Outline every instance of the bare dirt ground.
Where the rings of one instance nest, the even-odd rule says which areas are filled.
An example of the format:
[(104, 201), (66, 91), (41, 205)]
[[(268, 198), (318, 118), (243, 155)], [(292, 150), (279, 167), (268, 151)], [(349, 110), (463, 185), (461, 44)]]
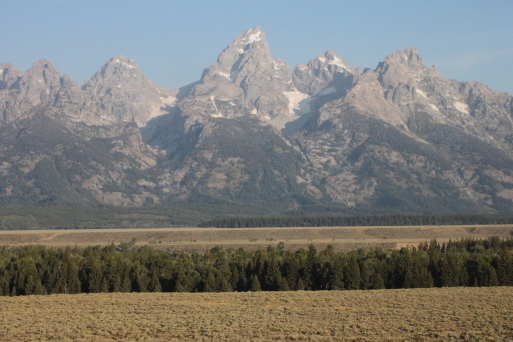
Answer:
[(486, 226), (441, 226), (377, 227), (357, 227), (263, 228), (171, 228), (68, 230), (0, 231), (0, 245), (18, 246), (22, 245), (35, 244), (45, 245), (49, 247), (63, 247), (68, 246), (86, 247), (90, 245), (106, 245), (112, 243), (129, 242), (135, 239), (138, 246), (149, 245), (158, 249), (190, 250), (203, 251), (219, 245), (226, 247), (251, 249), (264, 248), (270, 245), (276, 245), (281, 242), (285, 243), (286, 248), (296, 250), (313, 244), (320, 249), (332, 244), (336, 250), (345, 251), (358, 248), (380, 246), (386, 248), (398, 248), (406, 246), (418, 245), (420, 242), (435, 239), (440, 242), (446, 242), (451, 239), (474, 238), (486, 238), (490, 236), (513, 237), (513, 225), (488, 225)]
[(373, 341), (513, 341), (513, 287), (497, 287), (493, 288), (456, 288), (352, 291), (215, 293), (170, 293), (94, 294), (0, 297), (2, 312), (0, 316), (0, 341), (224, 341)]

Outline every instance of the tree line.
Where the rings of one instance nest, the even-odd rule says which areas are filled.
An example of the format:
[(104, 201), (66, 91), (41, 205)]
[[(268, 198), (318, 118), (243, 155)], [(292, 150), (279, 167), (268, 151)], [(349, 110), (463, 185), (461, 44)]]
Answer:
[(263, 217), (238, 217), (210, 220), (199, 223), (198, 227), (235, 228), (266, 227), (315, 227), (338, 226), (408, 226), (431, 225), (478, 225), (501, 224), (513, 224), (513, 216), (509, 215), (481, 214), (476, 215), (460, 214), (453, 214), (451, 215), (379, 215), (357, 216), (297, 216)]
[(64, 293), (135, 292), (219, 292), (242, 291), (333, 290), (353, 290), (469, 286), (513, 286), (513, 238), (504, 239), (493, 237), (479, 240), (467, 239), (440, 244), (435, 240), (422, 243), (417, 247), (397, 250), (371, 249), (359, 249), (348, 253), (336, 252), (331, 245), (319, 252), (314, 245), (295, 251), (287, 250), (283, 243), (254, 251), (216, 247), (203, 253), (195, 252), (158, 251), (148, 246), (135, 247), (133, 242), (102, 247), (93, 246), (82, 249), (75, 248), (53, 249), (42, 246), (0, 247), (0, 295), (8, 296)]

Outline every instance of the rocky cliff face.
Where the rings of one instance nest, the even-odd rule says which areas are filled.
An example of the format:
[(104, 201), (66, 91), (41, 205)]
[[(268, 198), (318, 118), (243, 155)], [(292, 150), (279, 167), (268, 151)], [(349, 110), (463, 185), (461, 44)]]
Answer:
[(103, 124), (110, 125), (116, 123), (111, 117), (102, 111), (90, 101), (77, 84), (66, 75), (62, 75), (48, 60), (42, 59), (33, 63), (32, 68), (23, 74), (13, 66), (4, 68), (4, 86), (1, 95), (4, 99), (0, 104), (0, 109), (3, 113), (3, 123), (11, 122), (23, 118), (30, 118), (34, 113), (42, 108), (48, 108), (48, 114), (66, 116), (65, 124), (69, 126), (85, 124)]
[[(419, 211), (429, 208), (439, 211), (454, 210), (476, 206), (483, 210), (511, 207), (507, 199), (512, 184), (508, 175), (512, 166), (511, 145), (507, 138), (511, 131), (511, 95), (491, 91), (484, 85), (474, 82), (461, 83), (443, 78), (434, 67), (426, 67), (416, 49), (410, 48), (391, 54), (373, 70), (368, 70), (354, 77), (353, 84), (338, 98), (322, 105), (306, 130), (299, 131), (291, 137), (296, 140), (309, 160), (314, 180), (323, 183), (322, 195), (349, 206), (367, 205), (390, 208), (397, 206)], [(493, 155), (497, 162), (492, 162), (487, 154)], [(489, 104), (483, 112), (484, 102)]]
[[(282, 92), (291, 90), (292, 86), (291, 72), (286, 63), (272, 57), (264, 32), (259, 26), (244, 32), (231, 43), (220, 55), (217, 62), (206, 68), (201, 78), (202, 85), (197, 85), (192, 95), (205, 95), (214, 96), (214, 102), (217, 94), (221, 99), (231, 93), (230, 88), (234, 89), (234, 93), (239, 95), (235, 98), (252, 113), (257, 115), (273, 117), (279, 114), (288, 112), (288, 101)], [(216, 115), (224, 115), (218, 110)]]
[(198, 82), (179, 90), (167, 91), (147, 80), (133, 61), (123, 56), (114, 56), (81, 88), (44, 59), (36, 62), (25, 74), (10, 64), (0, 64), (0, 174), (0, 205), (77, 203), (83, 205), (111, 204), (123, 206), (168, 205), (187, 202), (199, 205), (255, 205), (270, 211), (309, 213), (315, 211), (346, 210), (429, 213), (452, 212), (511, 212), (513, 197), (513, 96), (496, 92), (477, 82), (462, 82), (446, 79), (433, 67), (425, 66), (418, 51), (413, 48), (398, 51), (385, 58), (374, 70), (352, 67), (331, 50), (290, 71), (286, 63), (273, 57), (262, 29), (256, 26), (237, 37), (221, 52), (217, 61), (204, 70)]
[(295, 117), (293, 100), (289, 97), (297, 92), (292, 83), (292, 77), (290, 69), (286, 63), (272, 56), (263, 30), (259, 26), (244, 32), (230, 43), (227, 48), (220, 53), (217, 62), (207, 67), (204, 71), (199, 82), (194, 87), (189, 96), (178, 104), (179, 108), (189, 119), (187, 125), (202, 123), (210, 118), (233, 118), (241, 116), (254, 116), (266, 122), (279, 121), (278, 126), (290, 121)]
[(135, 122), (142, 127), (152, 118), (165, 114), (167, 106), (173, 106), (176, 101), (175, 94), (160, 87), (147, 80), (134, 61), (124, 56), (115, 56), (102, 66), (101, 70), (94, 74), (91, 79), (84, 84), (83, 89), (96, 105), (113, 116), (117, 121), (128, 122)]
[(72, 204), (92, 205), (103, 203), (122, 205), (142, 205), (146, 198), (139, 189), (135, 190), (131, 177), (127, 172), (141, 176), (143, 171), (156, 164), (155, 154), (143, 141), (139, 129), (135, 123), (127, 123), (96, 105), (87, 93), (66, 75), (62, 75), (48, 60), (37, 60), (27, 72), (23, 73), (11, 65), (2, 65), (2, 80), (0, 92), (0, 139), (2, 147), (0, 161), (3, 178), (0, 184), (0, 203), (5, 205)]
[(23, 72), (10, 63), (4, 64), (0, 63), (0, 90), (9, 89), (18, 87), (19, 80), (22, 78)]
[(354, 68), (350, 66), (339, 56), (329, 49), (324, 55), (320, 55), (311, 60), (305, 65), (301, 64), (296, 66), (293, 73), (293, 79), (295, 87), (300, 91), (309, 95), (313, 96), (323, 91), (327, 94), (346, 89), (351, 86), (354, 76), (360, 73), (358, 66)]

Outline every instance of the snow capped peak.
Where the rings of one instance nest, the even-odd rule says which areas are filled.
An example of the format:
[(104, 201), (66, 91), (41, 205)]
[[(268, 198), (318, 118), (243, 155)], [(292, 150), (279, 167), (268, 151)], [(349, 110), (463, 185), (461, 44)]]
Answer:
[(265, 40), (265, 34), (262, 28), (258, 26), (255, 27), (250, 29), (241, 34), (241, 35), (234, 40), (234, 42), (239, 42), (243, 44), (249, 44), (260, 41)]
[(345, 69), (350, 69), (350, 66), (340, 57), (336, 54), (330, 49), (328, 49), (326, 53), (324, 55), (325, 59), (329, 62), (327, 63), (331, 65), (336, 65), (341, 67)]
[[(201, 78), (201, 82), (209, 82), (215, 80), (220, 80), (224, 83), (227, 79), (233, 84), (239, 85), (244, 77), (239, 77), (241, 70), (245, 69), (244, 76), (248, 73), (254, 74), (257, 62), (265, 64), (268, 69), (284, 69), (281, 65), (278, 67), (273, 59), (265, 37), (265, 33), (261, 27), (257, 26), (245, 31), (233, 40), (221, 53), (218, 58), (217, 62), (206, 68)], [(276, 75), (276, 71), (272, 71), (272, 75)]]
[(296, 66), (293, 75), (294, 86), (300, 91), (313, 96), (325, 90), (321, 95), (325, 95), (333, 93), (336, 89), (330, 86), (332, 82), (339, 83), (339, 86), (345, 87), (352, 83), (352, 77), (359, 72), (358, 67), (353, 68), (340, 57), (331, 50), (327, 50), (324, 54), (317, 56), (309, 61), (307, 65), (300, 65)]
[(351, 68), (342, 58), (329, 49), (322, 55), (320, 55), (311, 60), (307, 65), (311, 68), (317, 68), (321, 67), (325, 68), (331, 65), (333, 65), (349, 71)]
[(248, 42), (251, 43), (255, 41), (260, 41), (261, 39), (260, 37), (259, 39), (261, 32), (259, 31), (253, 34), (248, 37)]
[(137, 64), (132, 60), (122, 55), (118, 55), (113, 57), (107, 63), (107, 65), (112, 63), (119, 64), (129, 69), (133, 69), (137, 68)]

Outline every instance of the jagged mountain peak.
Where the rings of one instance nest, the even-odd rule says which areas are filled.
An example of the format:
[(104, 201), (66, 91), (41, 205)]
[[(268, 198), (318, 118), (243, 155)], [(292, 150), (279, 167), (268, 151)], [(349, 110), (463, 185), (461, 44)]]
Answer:
[(120, 63), (135, 64), (135, 62), (131, 59), (123, 55), (116, 55), (112, 57), (107, 63), (111, 62), (114, 63)]
[(257, 60), (261, 63), (272, 65), (273, 59), (269, 47), (267, 43), (265, 33), (261, 27), (258, 26), (245, 31), (233, 40), (220, 54), (216, 63), (207, 67), (203, 73), (201, 80), (204, 83), (215, 81), (223, 81), (227, 80), (239, 86), (243, 78), (247, 76), (246, 72), (239, 75), (242, 70), (251, 66), (254, 63), (247, 63), (251, 60)]
[(349, 70), (351, 69), (350, 65), (346, 63), (343, 59), (332, 50), (328, 49), (323, 55), (320, 55), (313, 59), (310, 63), (317, 60), (323, 64), (329, 65), (333, 65), (345, 69)]
[(394, 59), (398, 59), (402, 61), (408, 61), (406, 62), (412, 61), (421, 62), (422, 64), (422, 59), (419, 52), (417, 48), (413, 47), (407, 47), (404, 49), (398, 49), (397, 51), (390, 55), (385, 58), (385, 62), (386, 61)]
[(11, 72), (16, 71), (16, 72), (21, 74), (23, 73), (21, 70), (11, 63), (0, 63), (0, 75), (4, 75), (8, 72), (10, 71)]
[(165, 106), (173, 104), (176, 99), (166, 90), (156, 85), (150, 81), (142, 74), (138, 65), (131, 59), (122, 55), (116, 55), (110, 59), (86, 82), (82, 88), (98, 106), (109, 113), (113, 114), (116, 119), (125, 122), (135, 121), (139, 126), (144, 126), (147, 121), (153, 117), (163, 114)]
[[(121, 55), (116, 55), (110, 59), (104, 64), (99, 72), (98, 76), (101, 76), (102, 78), (123, 77), (142, 77), (139, 66), (131, 59), (125, 56)], [(98, 75), (94, 74), (93, 78)]]
[[(272, 56), (263, 29), (257, 26), (241, 33), (221, 53), (215, 63), (206, 68), (201, 80), (179, 91), (169, 92), (148, 81), (133, 60), (121, 54), (110, 58), (82, 88), (44, 59), (35, 62), (25, 74), (9, 64), (0, 64), (0, 169), (3, 175), (0, 199), (8, 204), (37, 203), (61, 196), (74, 189), (73, 197), (92, 199), (96, 202), (115, 205), (172, 204), (176, 201), (222, 198), (232, 203), (255, 204), (295, 211), (305, 205), (312, 208), (387, 208), (426, 212), (475, 209), (513, 212), (513, 120), (513, 100), (510, 95), (497, 93), (476, 82), (459, 82), (443, 78), (434, 68), (426, 68), (417, 48), (406, 48), (389, 55), (375, 69), (358, 72), (333, 51), (328, 50), (295, 69), (293, 77), (286, 63)], [(45, 184), (66, 184), (66, 191), (46, 192)], [(164, 108), (174, 100), (178, 101), (175, 108)], [(145, 125), (143, 142), (138, 126)], [(16, 192), (24, 191), (24, 197), (18, 198)], [(55, 179), (46, 180), (47, 175), (55, 175)]]
[(294, 86), (300, 91), (312, 96), (317, 94), (327, 87), (332, 85), (333, 82), (338, 83), (338, 87), (346, 87), (351, 82), (354, 75), (359, 73), (359, 67), (353, 68), (331, 49), (329, 49), (323, 54), (317, 56), (309, 61), (308, 64), (300, 64), (296, 66), (293, 75)]
[(403, 50), (399, 50), (388, 56), (383, 61), (379, 63), (375, 70), (378, 75), (378, 78), (383, 87), (387, 88), (395, 87), (401, 84), (407, 84), (411, 87), (424, 87), (418, 82), (425, 83), (423, 80), (427, 77), (437, 78), (438, 79), (441, 77), (435, 67), (430, 68), (426, 67), (417, 48), (409, 47)]
[(246, 44), (261, 41), (265, 41), (266, 39), (265, 33), (261, 26), (256, 26), (252, 28), (247, 30), (234, 40), (235, 41), (239, 41)]
[(61, 86), (61, 76), (58, 70), (51, 62), (46, 59), (39, 59), (33, 63), (31, 68), (23, 74), (19, 82), (19, 88), (22, 95), (19, 99), (19, 101), (35, 106), (39, 104), (53, 104), (55, 97)]
[(238, 116), (252, 113), (264, 118), (269, 118), (281, 114), (289, 114), (288, 100), (284, 93), (292, 90), (292, 78), (290, 69), (284, 61), (274, 58), (271, 53), (262, 28), (258, 26), (245, 31), (232, 41), (220, 54), (216, 62), (205, 69), (199, 82), (191, 93), (197, 100), (202, 98), (201, 111), (197, 104), (192, 104), (189, 100), (182, 107), (195, 108), (195, 113), (201, 113), (216, 117), (225, 117)]
[(403, 50), (400, 49), (394, 53), (386, 57), (378, 66), (376, 71), (381, 72), (388, 70), (392, 66), (395, 68), (399, 68), (406, 69), (412, 72), (416, 72), (417, 73), (427, 69), (423, 61), (417, 48), (412, 47), (408, 47)]
[(4, 89), (15, 88), (17, 87), (18, 83), (22, 76), (23, 72), (12, 64), (10, 63), (6, 63), (4, 64), (0, 63), (0, 90)]
[(60, 73), (56, 67), (47, 59), (39, 59), (32, 64), (32, 66), (23, 76), (24, 79), (31, 78), (43, 78), (46, 84), (52, 80), (60, 79)]
[(139, 69), (138, 65), (131, 59), (123, 55), (117, 55), (113, 57), (106, 63), (106, 65), (110, 65), (114, 64), (115, 65), (120, 66), (129, 70), (134, 69)]
[(45, 59), (39, 59), (33, 63), (31, 68), (22, 76), (22, 83), (38, 82), (39, 83), (44, 82), (44, 84), (48, 86), (52, 86), (59, 83), (61, 75), (59, 71), (49, 60)]
[(47, 59), (43, 58), (35, 61), (32, 65), (32, 69), (44, 68), (45, 69), (53, 69), (57, 70), (56, 67)]

